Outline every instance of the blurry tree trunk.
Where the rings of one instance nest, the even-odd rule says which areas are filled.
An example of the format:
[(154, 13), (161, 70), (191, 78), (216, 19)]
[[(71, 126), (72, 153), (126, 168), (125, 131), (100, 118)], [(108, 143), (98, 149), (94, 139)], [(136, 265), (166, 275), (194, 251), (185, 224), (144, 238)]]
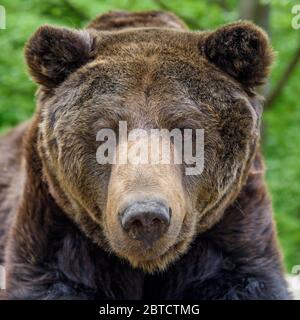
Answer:
[[(263, 4), (261, 0), (241, 0), (240, 3), (240, 18), (253, 21), (260, 26), (270, 35), (270, 4)], [(288, 64), (277, 84), (271, 92), (269, 84), (267, 84), (261, 88), (260, 93), (267, 97), (265, 105), (265, 108), (271, 108), (275, 101), (281, 93), (284, 87), (288, 81), (290, 76), (300, 60), (300, 45), (296, 50), (291, 60)]]
[(227, 1), (228, 0), (212, 0), (214, 1), (210, 1), (216, 4), (222, 8), (223, 9), (227, 11), (229, 10), (229, 5)]
[[(259, 0), (241, 0), (240, 3), (240, 17), (241, 19), (250, 20), (252, 21), (261, 27), (270, 35), (270, 5), (268, 4), (264, 4)], [(261, 87), (259, 91), (262, 95), (267, 96), (270, 90), (270, 88), (269, 83), (268, 83)]]
[(79, 19), (84, 20), (88, 20), (91, 18), (88, 15), (81, 10), (76, 7), (71, 1), (67, 0), (61, 0), (62, 4), (69, 10), (75, 14)]
[(184, 16), (180, 14), (182, 13), (176, 12), (168, 5), (170, 4), (166, 4), (164, 1), (160, 0), (153, 0), (154, 3), (162, 10), (173, 12), (175, 14), (186, 23), (193, 29), (197, 30), (201, 30), (202, 29), (199, 21), (190, 17)]
[(261, 3), (261, 0), (241, 0), (240, 3), (240, 18), (243, 19), (250, 20), (254, 22), (260, 26), (268, 33), (270, 32), (270, 18), (269, 20), (270, 14), (270, 5)]
[(275, 86), (274, 88), (267, 98), (265, 105), (265, 108), (270, 108), (278, 97), (281, 94), (284, 87), (288, 81), (293, 71), (294, 71), (300, 60), (300, 45), (299, 45), (295, 52), (295, 53), (290, 62), (287, 66), (281, 77), (278, 82)]

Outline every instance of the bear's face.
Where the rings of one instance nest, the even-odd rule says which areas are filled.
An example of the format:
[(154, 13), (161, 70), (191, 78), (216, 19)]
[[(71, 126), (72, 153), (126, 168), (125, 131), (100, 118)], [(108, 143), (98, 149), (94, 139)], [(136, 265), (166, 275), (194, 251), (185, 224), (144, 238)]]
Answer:
[[(39, 153), (43, 163), (43, 173), (55, 200), (91, 239), (105, 249), (129, 260), (132, 265), (151, 271), (164, 268), (186, 250), (194, 236), (210, 227), (220, 219), (224, 210), (237, 194), (245, 180), (258, 136), (260, 111), (251, 94), (251, 89), (263, 81), (271, 60), (271, 50), (263, 31), (248, 23), (239, 23), (221, 28), (214, 32), (194, 33), (186, 31), (152, 28), (131, 29), (115, 32), (103, 32), (90, 29), (81, 32), (45, 26), (39, 29), (29, 42), (26, 49), (26, 56), (30, 71), (36, 81), (41, 85), (39, 96), (39, 112), (40, 122), (38, 139)], [(99, 164), (96, 154), (106, 141), (100, 141), (98, 134), (104, 129), (109, 129), (116, 137), (115, 159), (119, 159), (122, 151), (130, 158), (137, 143), (147, 145), (155, 135), (151, 129), (166, 129), (184, 133), (184, 129), (204, 129), (204, 166), (198, 174), (186, 175), (190, 163), (175, 163), (174, 156), (169, 163), (118, 163)], [(135, 129), (142, 129), (149, 134), (126, 142), (120, 135), (120, 121), (126, 124), (128, 133)], [(171, 140), (170, 147), (174, 154), (182, 153), (175, 140)], [(168, 139), (163, 135), (158, 142), (162, 143)], [(150, 156), (150, 147), (145, 153)]]

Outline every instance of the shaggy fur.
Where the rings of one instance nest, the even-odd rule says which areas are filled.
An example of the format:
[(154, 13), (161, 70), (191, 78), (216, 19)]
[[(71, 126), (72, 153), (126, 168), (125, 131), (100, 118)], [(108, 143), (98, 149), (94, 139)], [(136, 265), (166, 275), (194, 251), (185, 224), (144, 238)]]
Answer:
[[(223, 27), (215, 31), (190, 32), (176, 16), (164, 12), (130, 13), (117, 12), (97, 17), (83, 32), (46, 26), (41, 27), (28, 42), (25, 53), (30, 73), (39, 85), (37, 109), (34, 118), (1, 138), (0, 215), (0, 258), (7, 271), (7, 288), (4, 298), (13, 299), (285, 299), (290, 298), (284, 278), (280, 253), (278, 248), (271, 206), (264, 181), (264, 168), (259, 149), (259, 134), (261, 105), (253, 90), (266, 79), (272, 58), (272, 51), (265, 33), (251, 23), (240, 22)], [(127, 120), (129, 128), (205, 128), (205, 168), (200, 176), (181, 176), (182, 168), (159, 170), (148, 167), (137, 175), (127, 166), (122, 173), (116, 166), (98, 165), (95, 158), (97, 147), (95, 139), (98, 129), (110, 127), (117, 130), (118, 120)], [(168, 233), (149, 250), (145, 250), (136, 242), (127, 238), (118, 225), (117, 204), (133, 190), (143, 190), (147, 193), (151, 191), (168, 197), (173, 213)]]

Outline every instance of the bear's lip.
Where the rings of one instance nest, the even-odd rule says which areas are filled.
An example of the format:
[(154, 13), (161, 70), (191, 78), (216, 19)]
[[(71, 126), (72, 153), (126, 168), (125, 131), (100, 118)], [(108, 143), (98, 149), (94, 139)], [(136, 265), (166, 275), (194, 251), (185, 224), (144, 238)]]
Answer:
[(128, 241), (126, 245), (126, 248), (130, 247), (130, 251), (128, 250), (122, 250), (123, 248), (119, 246), (114, 243), (110, 243), (113, 250), (117, 252), (119, 255), (128, 257), (132, 257), (136, 260), (145, 261), (156, 259), (163, 255), (169, 250), (177, 243), (172, 241), (162, 244), (160, 240), (159, 240), (155, 242), (150, 246), (141, 241), (137, 240), (128, 239)]
[(145, 272), (150, 274), (155, 272), (164, 270), (171, 264), (180, 258), (181, 255), (185, 253), (190, 243), (189, 238), (185, 239), (182, 239), (169, 247), (165, 252), (147, 259), (141, 259), (141, 255), (138, 259), (136, 256), (126, 256), (119, 254), (120, 258), (125, 258), (131, 265), (132, 267), (141, 269)]

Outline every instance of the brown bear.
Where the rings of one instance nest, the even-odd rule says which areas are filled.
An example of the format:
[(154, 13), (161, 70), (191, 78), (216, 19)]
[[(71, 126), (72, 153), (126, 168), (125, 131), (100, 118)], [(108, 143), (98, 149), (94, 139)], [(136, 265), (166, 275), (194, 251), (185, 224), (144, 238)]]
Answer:
[[(98, 17), (81, 31), (49, 26), (40, 27), (26, 45), (25, 54), (30, 74), (38, 84), (37, 109), (32, 120), (11, 131), (0, 139), (0, 263), (6, 267), (5, 299), (290, 299), (284, 277), (280, 252), (277, 243), (271, 205), (264, 180), (264, 166), (259, 148), (261, 100), (254, 90), (267, 78), (273, 55), (267, 34), (252, 23), (241, 21), (224, 26), (214, 31), (192, 32), (175, 15), (164, 12), (137, 13), (113, 12)], [(99, 164), (96, 158), (97, 149), (105, 142), (96, 140), (98, 130), (108, 128), (118, 134), (120, 121), (126, 122), (129, 130), (141, 128), (147, 131), (154, 129), (204, 129), (204, 164), (201, 174), (188, 175), (184, 172), (190, 163), (143, 164), (121, 163)], [(125, 152), (134, 146), (134, 142), (127, 145)], [(171, 148), (177, 148), (172, 139)], [(117, 146), (124, 142), (117, 139)]]

